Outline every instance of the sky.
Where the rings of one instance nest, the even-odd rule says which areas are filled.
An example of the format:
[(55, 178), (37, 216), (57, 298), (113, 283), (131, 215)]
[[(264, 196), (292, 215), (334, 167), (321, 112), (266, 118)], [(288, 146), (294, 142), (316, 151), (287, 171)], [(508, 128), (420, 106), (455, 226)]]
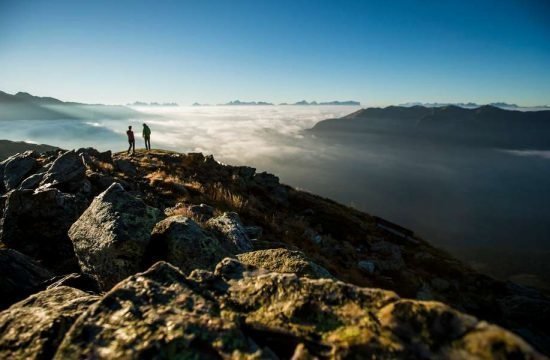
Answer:
[(485, 103), (501, 101), (528, 106), (550, 104), (550, 2), (545, 0), (421, 1), (326, 1), (320, 0), (236, 1), (57, 1), (0, 0), (0, 90), (12, 93), (19, 91), (66, 100), (96, 103), (122, 104), (135, 101), (177, 102), (185, 106), (194, 102), (215, 104), (237, 99), (248, 101), (293, 102), (301, 100), (356, 100), (367, 106), (380, 106), (412, 101), (433, 102), (468, 102)]

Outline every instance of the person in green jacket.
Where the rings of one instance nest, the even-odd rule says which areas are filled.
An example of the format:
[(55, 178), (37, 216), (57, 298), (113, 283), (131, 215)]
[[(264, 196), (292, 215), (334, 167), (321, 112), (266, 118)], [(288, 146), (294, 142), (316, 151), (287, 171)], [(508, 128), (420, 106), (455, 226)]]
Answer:
[(145, 145), (147, 150), (151, 150), (150, 140), (150, 136), (151, 132), (150, 128), (144, 122), (143, 127), (143, 131), (142, 135), (145, 141)]

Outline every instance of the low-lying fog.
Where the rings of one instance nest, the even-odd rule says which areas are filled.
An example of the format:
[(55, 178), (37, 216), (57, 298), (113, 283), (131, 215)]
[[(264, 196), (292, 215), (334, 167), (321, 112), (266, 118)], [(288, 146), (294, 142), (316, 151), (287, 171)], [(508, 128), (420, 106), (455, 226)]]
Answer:
[[(411, 228), (419, 235), (490, 273), (524, 282), (537, 281), (530, 274), (537, 274), (540, 279), (550, 282), (550, 267), (546, 261), (550, 253), (550, 158), (549, 152), (507, 150), (483, 148), (449, 147), (387, 136), (362, 134), (319, 139), (304, 131), (320, 120), (343, 116), (359, 108), (344, 106), (214, 106), (210, 107), (136, 108), (143, 112), (151, 112), (152, 116), (146, 121), (152, 130), (151, 146), (184, 152), (197, 151), (212, 154), (221, 162), (238, 165), (246, 164), (278, 175), (284, 183), (328, 197)], [(0, 129), (3, 138), (56, 145), (65, 148), (94, 147), (103, 150), (121, 151), (127, 147), (125, 132), (128, 125), (134, 126), (138, 147), (144, 147), (140, 137), (142, 121), (101, 120), (94, 122), (72, 120), (60, 121), (35, 121), (0, 122)]]

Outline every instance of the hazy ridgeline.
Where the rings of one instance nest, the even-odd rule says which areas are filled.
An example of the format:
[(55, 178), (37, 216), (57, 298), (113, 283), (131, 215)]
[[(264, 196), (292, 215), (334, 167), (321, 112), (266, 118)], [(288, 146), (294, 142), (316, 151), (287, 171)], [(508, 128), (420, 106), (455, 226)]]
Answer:
[[(152, 130), (152, 146), (185, 152), (196, 151), (213, 154), (218, 161), (234, 164), (245, 164), (277, 174), (283, 182), (336, 200), (409, 227), (421, 236), (480, 266), (484, 270), (502, 276), (534, 273), (548, 281), (550, 271), (544, 261), (550, 253), (550, 189), (547, 185), (550, 178), (550, 156), (548, 152), (504, 150), (488, 146), (437, 143), (427, 139), (414, 139), (402, 134), (346, 133), (325, 135), (313, 134), (303, 130), (311, 128), (320, 120), (340, 117), (356, 111), (359, 107), (339, 106), (207, 106), (199, 107), (137, 108), (144, 112), (151, 112), (151, 118), (127, 120), (33, 120), (0, 122), (0, 130), (9, 140), (24, 140), (72, 148), (92, 146), (104, 150), (120, 151), (126, 148), (125, 129), (132, 124), (137, 134), (141, 134), (141, 123), (147, 122)], [(138, 137), (137, 146), (144, 147)]]

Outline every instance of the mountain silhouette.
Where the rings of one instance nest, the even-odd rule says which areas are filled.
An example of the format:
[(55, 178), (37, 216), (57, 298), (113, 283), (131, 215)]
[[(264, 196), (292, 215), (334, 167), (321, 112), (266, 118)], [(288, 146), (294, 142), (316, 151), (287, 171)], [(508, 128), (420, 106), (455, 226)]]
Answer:
[(487, 105), (471, 109), (450, 105), (442, 107), (434, 107), (414, 106), (410, 107), (394, 106), (383, 108), (372, 108), (362, 109), (338, 119), (330, 119), (319, 122), (310, 130), (315, 133), (328, 135), (335, 134), (350, 134), (375, 133), (434, 141), (472, 145), (490, 146), (502, 148), (519, 149), (550, 149), (550, 111), (520, 111), (506, 110), (493, 106)]
[(105, 119), (124, 119), (142, 117), (141, 113), (128, 107), (116, 105), (88, 104), (73, 102), (65, 102), (56, 98), (35, 96), (25, 92), (19, 92), (14, 95), (0, 91), (0, 120), (49, 120), (72, 119), (88, 120)]

